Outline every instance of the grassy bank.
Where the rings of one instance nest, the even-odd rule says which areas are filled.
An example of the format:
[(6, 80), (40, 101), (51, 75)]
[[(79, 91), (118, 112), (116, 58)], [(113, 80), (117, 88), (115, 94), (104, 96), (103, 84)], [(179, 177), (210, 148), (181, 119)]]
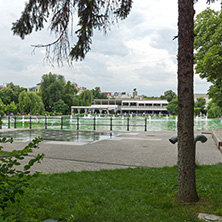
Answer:
[[(154, 222), (182, 222), (187, 221), (191, 222), (198, 221), (197, 216), (199, 212), (214, 213), (218, 215), (222, 215), (222, 186), (220, 182), (222, 179), (222, 165), (214, 166), (199, 166), (197, 169), (197, 185), (198, 193), (201, 199), (199, 202), (191, 205), (181, 204), (176, 200), (177, 184), (177, 167), (154, 169), (135, 169), (105, 170), (94, 172), (73, 172), (60, 174), (42, 175), (33, 179), (31, 185), (26, 191), (19, 204), (12, 204), (9, 211), (19, 212), (23, 221), (40, 221), (46, 218), (56, 218), (62, 221), (76, 221), (80, 222), (91, 221), (100, 222), (104, 221), (127, 222), (135, 221)], [(26, 211), (26, 216), (22, 214)]]

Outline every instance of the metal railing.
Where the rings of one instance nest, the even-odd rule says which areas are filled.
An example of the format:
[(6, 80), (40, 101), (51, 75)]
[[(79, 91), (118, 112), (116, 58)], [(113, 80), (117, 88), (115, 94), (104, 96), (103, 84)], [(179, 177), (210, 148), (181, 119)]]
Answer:
[(37, 129), (63, 129), (86, 130), (94, 130), (125, 131), (131, 131), (135, 130), (140, 131), (147, 131), (147, 118), (142, 118), (138, 119), (130, 117), (86, 117), (54, 116), (7, 116), (5, 117), (0, 117), (0, 129), (7, 128)]

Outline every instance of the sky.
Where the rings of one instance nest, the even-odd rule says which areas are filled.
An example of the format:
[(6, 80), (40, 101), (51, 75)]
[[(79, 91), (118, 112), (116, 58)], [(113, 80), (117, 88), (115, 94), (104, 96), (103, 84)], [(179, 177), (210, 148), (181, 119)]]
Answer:
[[(177, 91), (177, 40), (172, 40), (177, 34), (177, 21), (178, 17), (177, 0), (162, 0), (148, 1), (134, 0), (133, 6), (130, 14), (126, 19), (111, 27), (111, 30), (105, 36), (103, 32), (95, 31), (91, 50), (83, 61), (74, 62), (70, 67), (67, 63), (60, 67), (56, 64), (53, 66), (45, 61), (45, 49), (38, 49), (33, 52), (32, 44), (46, 44), (52, 42), (56, 39), (47, 29), (47, 23), (44, 30), (38, 33), (34, 33), (22, 40), (17, 36), (13, 36), (11, 29), (12, 25), (20, 16), (25, 4), (25, 0), (0, 0), (0, 47), (1, 51), (0, 56), (0, 86), (12, 82), (16, 85), (19, 85), (27, 88), (32, 87), (41, 82), (42, 75), (50, 73), (63, 75), (66, 81), (76, 82), (79, 86), (83, 86), (90, 90), (100, 86), (102, 92), (127, 92), (132, 94), (134, 88), (136, 88), (139, 95), (154, 96), (159, 96), (168, 90)], [(210, 84), (195, 75), (194, 80), (194, 93), (207, 93)], [(196, 15), (207, 7), (206, 0), (199, 0), (195, 5)], [(220, 1), (210, 5), (211, 9), (220, 10)]]

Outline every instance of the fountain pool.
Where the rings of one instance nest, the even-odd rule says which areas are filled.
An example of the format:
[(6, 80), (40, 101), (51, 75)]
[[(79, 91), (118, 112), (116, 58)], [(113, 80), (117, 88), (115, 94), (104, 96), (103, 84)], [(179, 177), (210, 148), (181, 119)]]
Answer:
[(29, 142), (34, 139), (34, 138), (39, 136), (43, 138), (44, 141), (60, 141), (79, 142), (90, 142), (111, 138), (116, 135), (113, 133), (89, 131), (83, 131), (63, 130), (55, 130), (49, 129), (51, 130), (41, 129), (34, 129), (28, 130), (30, 129), (26, 129), (24, 130), (16, 130), (6, 131), (0, 132), (0, 137), (12, 138), (16, 142)]

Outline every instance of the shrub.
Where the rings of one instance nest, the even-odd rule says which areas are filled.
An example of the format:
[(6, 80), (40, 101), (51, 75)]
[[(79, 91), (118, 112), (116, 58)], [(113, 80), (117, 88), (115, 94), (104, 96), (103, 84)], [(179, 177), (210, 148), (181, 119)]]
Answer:
[[(10, 152), (6, 155), (0, 156), (0, 220), (7, 221), (20, 221), (16, 212), (10, 212), (6, 209), (10, 204), (19, 201), (19, 196), (24, 193), (24, 187), (28, 187), (30, 179), (34, 176), (38, 175), (38, 173), (31, 175), (30, 173), (30, 169), (36, 162), (40, 162), (43, 158), (45, 154), (39, 154), (33, 158), (26, 164), (22, 168), (22, 170), (18, 169), (22, 162), (28, 154), (32, 152), (34, 148), (38, 148), (39, 142), (41, 142), (43, 138), (37, 137), (24, 148), (21, 150), (14, 150)], [(9, 142), (12, 143), (13, 139), (0, 138), (0, 143), (5, 143)], [(4, 146), (0, 146), (0, 150), (1, 152)]]

